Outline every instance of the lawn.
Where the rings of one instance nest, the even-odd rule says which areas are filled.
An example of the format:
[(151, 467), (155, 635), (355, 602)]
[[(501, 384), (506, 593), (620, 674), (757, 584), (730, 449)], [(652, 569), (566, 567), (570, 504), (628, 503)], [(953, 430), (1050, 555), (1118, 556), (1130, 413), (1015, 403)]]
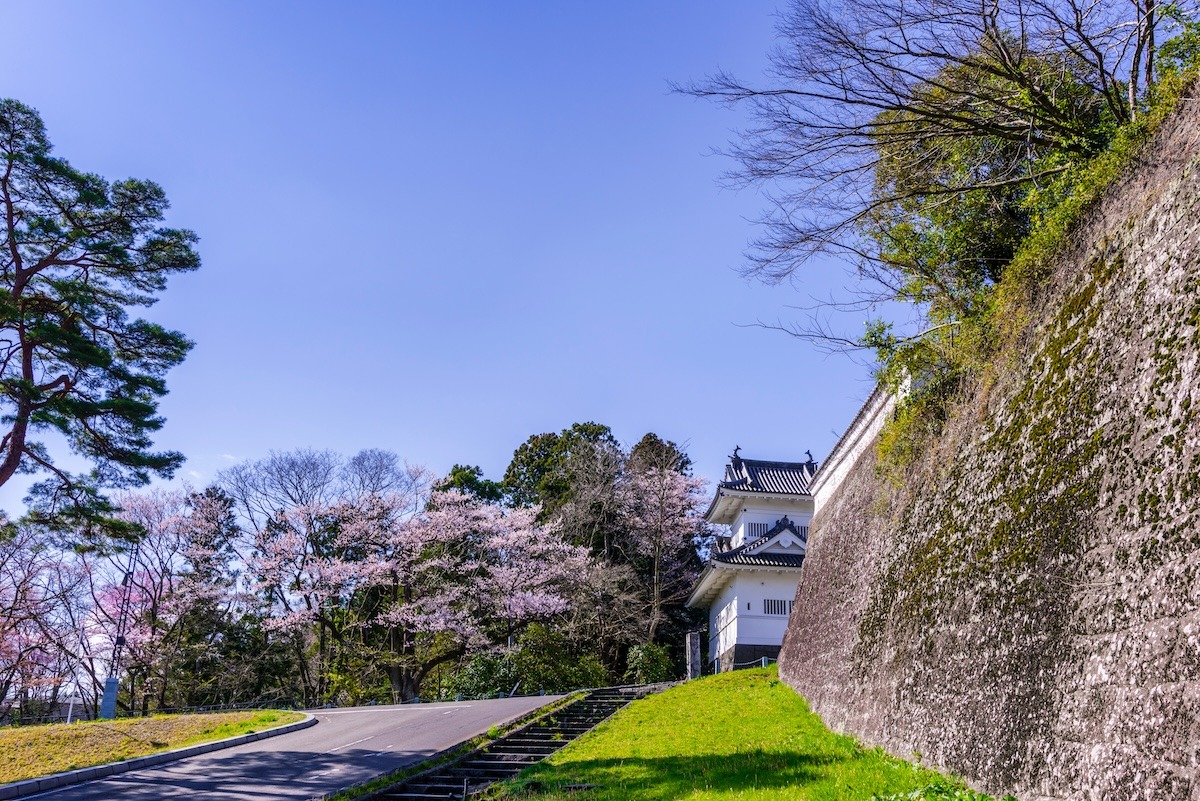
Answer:
[(874, 798), (953, 799), (957, 801), (985, 801), (989, 797), (970, 792), (958, 781), (858, 744), (853, 738), (830, 732), (799, 695), (778, 680), (774, 668), (736, 671), (691, 682), (635, 703), (499, 791), (499, 798), (547, 801), (650, 801), (741, 799), (748, 801), (870, 801)]
[(0, 784), (14, 782), (69, 770), (116, 762), (182, 747), (270, 729), (302, 719), (302, 713), (268, 710), (196, 715), (179, 715), (32, 726), (0, 728)]

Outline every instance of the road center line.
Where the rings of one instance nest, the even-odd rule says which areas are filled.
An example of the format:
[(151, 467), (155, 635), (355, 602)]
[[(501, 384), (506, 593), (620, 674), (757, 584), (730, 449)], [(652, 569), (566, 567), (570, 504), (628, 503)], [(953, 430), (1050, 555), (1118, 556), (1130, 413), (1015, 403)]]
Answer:
[[(432, 705), (414, 705), (398, 708), (380, 709), (327, 710), (323, 709), (310, 710), (311, 713), (318, 716), (372, 713), (372, 714), (401, 712), (410, 711), (425, 711), (431, 708)], [(455, 705), (450, 709), (468, 709), (473, 707), (469, 704)]]
[(344, 748), (361, 743), (374, 738), (373, 734), (372, 736), (365, 737), (342, 745), (329, 750), (322, 753), (332, 753), (341, 749)]

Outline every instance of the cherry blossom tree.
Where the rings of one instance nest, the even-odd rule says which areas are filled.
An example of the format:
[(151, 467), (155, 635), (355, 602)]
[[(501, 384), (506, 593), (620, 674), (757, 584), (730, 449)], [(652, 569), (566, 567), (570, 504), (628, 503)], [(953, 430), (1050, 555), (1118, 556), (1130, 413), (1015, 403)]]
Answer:
[(386, 660), (392, 692), (403, 699), (415, 696), (429, 672), (470, 652), (492, 647), (498, 638), (509, 644), (521, 627), (534, 620), (544, 620), (568, 609), (568, 585), (588, 564), (587, 550), (567, 544), (556, 527), (537, 524), (538, 509), (508, 509), (461, 492), (435, 492), (423, 513), (404, 520), (378, 510), (357, 519), (345, 532), (352, 541), (368, 544), (375, 565), (362, 573), (369, 576), (378, 595), (369, 622), (382, 629), (388, 648)]
[(368, 627), (374, 594), (367, 589), (395, 537), (394, 528), (422, 508), (431, 479), (426, 470), (404, 463), (395, 454), (377, 449), (366, 450), (347, 460), (333, 452), (302, 449), (285, 453), (273, 452), (268, 458), (239, 465), (220, 474), (220, 484), (234, 499), (247, 529), (254, 533), (246, 558), (254, 579), (267, 634), (286, 642), (303, 695), (310, 701), (325, 700), (335, 694), (361, 695), (375, 665)]
[(121, 665), (125, 682), (120, 705), (146, 712), (151, 709), (215, 702), (213, 690), (231, 666), (222, 663), (221, 644), (239, 599), (235, 590), (237, 566), (234, 544), (240, 533), (232, 516), (232, 500), (214, 488), (197, 493), (187, 488), (124, 494), (116, 498), (122, 519), (142, 534), (136, 546), (118, 552), (85, 554), (79, 558), (92, 600), (90, 609), (83, 613), (87, 627), (100, 629), (100, 634), (88, 637), (85, 644), (90, 656), (86, 671), (97, 685), (111, 665), (120, 628), (123, 599), (128, 596)]
[(587, 549), (565, 543), (557, 527), (537, 523), (538, 509), (509, 509), (457, 491), (436, 492), (418, 513), (407, 485), (398, 491), (369, 491), (331, 503), (308, 503), (281, 510), (256, 534), (252, 568), (271, 611), (269, 627), (288, 636), (312, 658), (298, 662), (306, 692), (312, 700), (339, 696), (358, 701), (370, 694), (374, 676), (382, 669), (393, 700), (416, 698), (426, 677), (441, 666), (455, 662), (468, 653), (510, 643), (528, 622), (547, 620), (568, 610), (571, 583), (588, 570)]
[(256, 586), (266, 606), (266, 628), (286, 636), (295, 656), (295, 663), (306, 700), (314, 701), (326, 695), (328, 674), (337, 644), (343, 640), (342, 597), (350, 591), (349, 580), (353, 577), (346, 562), (334, 552), (334, 540), (340, 521), (338, 508), (312, 503), (281, 510), (255, 535), (254, 555), (249, 562), (257, 580)]
[(704, 482), (684, 474), (683, 455), (675, 446), (647, 448), (630, 458), (618, 487), (622, 518), (633, 560), (648, 582), (646, 640), (654, 641), (672, 606), (678, 607), (687, 596), (700, 567), (695, 545), (702, 531), (700, 512)]
[(64, 548), (42, 528), (29, 525), (12, 525), (0, 518), (0, 720), (13, 713), (13, 704), (19, 704), (20, 717), (52, 715), (64, 691), (73, 697), (78, 694), (88, 700), (94, 687), (81, 676), (80, 668), (86, 656), (85, 640), (91, 635), (81, 610), (86, 608), (86, 584), (74, 552)]

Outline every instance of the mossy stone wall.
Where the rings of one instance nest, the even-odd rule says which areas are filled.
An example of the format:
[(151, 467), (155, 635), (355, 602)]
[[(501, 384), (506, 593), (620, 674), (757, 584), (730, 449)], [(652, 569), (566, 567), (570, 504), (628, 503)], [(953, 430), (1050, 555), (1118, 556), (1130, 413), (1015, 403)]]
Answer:
[(994, 375), (954, 412), (945, 432), (899, 488), (877, 474), (874, 455), (868, 451), (822, 507), (811, 528), (807, 559), (781, 658), (781, 674), (832, 726), (894, 751), (959, 773), (983, 790), (1037, 799), (1200, 799), (1200, 347), (1200, 102), (1188, 98), (1160, 130), (1134, 170), (1102, 200), (1059, 262), (1031, 320)]

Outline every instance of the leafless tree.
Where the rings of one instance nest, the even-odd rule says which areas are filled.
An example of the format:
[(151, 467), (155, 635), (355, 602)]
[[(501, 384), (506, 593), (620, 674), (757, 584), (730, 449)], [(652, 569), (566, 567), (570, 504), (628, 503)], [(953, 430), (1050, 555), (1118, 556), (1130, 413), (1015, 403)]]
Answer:
[(595, 554), (606, 560), (614, 557), (614, 551), (620, 548), (618, 515), (619, 507), (615, 489), (626, 460), (625, 453), (613, 442), (601, 441), (594, 443), (581, 443), (571, 452), (563, 468), (571, 477), (571, 492), (556, 512), (556, 521), (573, 542), (589, 546)]
[[(889, 214), (928, 215), (966, 193), (984, 190), (1003, 196), (1010, 188), (1040, 185), (1104, 147), (1113, 128), (1138, 116), (1155, 77), (1156, 45), (1195, 9), (1193, 1), (1161, 7), (1151, 0), (796, 0), (779, 24), (779, 44), (772, 54), (768, 82), (758, 87), (722, 71), (705, 82), (679, 87), (685, 93), (749, 108), (753, 124), (728, 151), (739, 165), (727, 178), (732, 186), (764, 186), (770, 199), (760, 237), (752, 242), (745, 273), (770, 283), (788, 280), (814, 253), (846, 257), (865, 277), (850, 303), (860, 305), (904, 298), (908, 265), (888, 263), (878, 233)], [(812, 338), (835, 342), (837, 336), (817, 330)], [(943, 168), (951, 154), (959, 169)]]
[(650, 621), (643, 582), (631, 566), (606, 560), (595, 560), (579, 578), (573, 590), (570, 609), (562, 621), (563, 631), (575, 642), (595, 652), (608, 669), (615, 672), (622, 669), (624, 656), (629, 647), (643, 641), (644, 633), (650, 626)]
[(394, 453), (379, 449), (366, 449), (348, 459), (330, 450), (299, 449), (285, 452), (271, 451), (267, 458), (242, 463), (222, 471), (217, 482), (235, 501), (241, 515), (252, 530), (259, 531), (281, 510), (303, 507), (320, 508), (334, 505), (339, 501), (354, 501), (366, 495), (399, 495), (412, 499), (411, 511), (416, 511), (427, 495), (431, 480), (426, 470), (403, 461)]
[(412, 465), (402, 460), (393, 452), (379, 449), (365, 449), (349, 459), (342, 468), (341, 477), (343, 495), (349, 500), (368, 495), (398, 494), (413, 500), (409, 511), (415, 512), (427, 496), (431, 485), (431, 477), (426, 469)]
[[(33, 526), (15, 526), (7, 536), (0, 536), (0, 720), (9, 717), (14, 704), (19, 705), (21, 716), (53, 715), (60, 691), (71, 684), (81, 657), (81, 625), (71, 616), (82, 589), (81, 576), (74, 568), (72, 554), (56, 547), (46, 533)], [(85, 694), (91, 687), (81, 682), (78, 689)]]
[(300, 506), (318, 506), (332, 504), (340, 492), (339, 478), (343, 464), (342, 457), (330, 450), (299, 449), (291, 452), (272, 452), (264, 459), (238, 464), (221, 472), (217, 482), (235, 499), (240, 511), (254, 531), (259, 531), (279, 510)]

